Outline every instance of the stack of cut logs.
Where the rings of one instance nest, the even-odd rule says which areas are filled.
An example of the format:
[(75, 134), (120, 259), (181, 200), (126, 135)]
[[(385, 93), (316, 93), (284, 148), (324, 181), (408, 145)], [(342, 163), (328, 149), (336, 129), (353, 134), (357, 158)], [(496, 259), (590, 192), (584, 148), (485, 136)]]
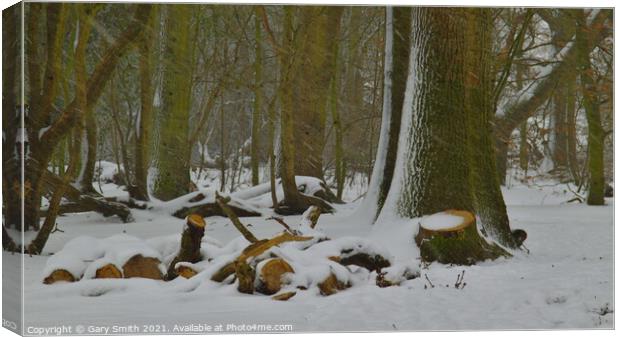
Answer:
[[(287, 283), (287, 274), (294, 274), (295, 270), (284, 257), (273, 254), (269, 249), (288, 242), (306, 242), (311, 245), (322, 241), (292, 229), (281, 219), (275, 219), (285, 227), (284, 231), (269, 239), (257, 239), (227, 206), (228, 199), (217, 195), (216, 200), (235, 226), (250, 244), (242, 250), (236, 258), (224, 265), (211, 276), (212, 281), (224, 283), (236, 283), (239, 292), (250, 294), (257, 293), (272, 295), (274, 300), (287, 300), (295, 295), (298, 290), (307, 290), (302, 287), (279, 293)], [(200, 272), (199, 268), (193, 268), (193, 265), (204, 260), (200, 250), (206, 224), (201, 215), (192, 214), (187, 217), (178, 252), (167, 266), (163, 266), (159, 259), (138, 254), (130, 258), (121, 266), (109, 263), (100, 266), (94, 273), (94, 278), (127, 278), (138, 277), (169, 281), (178, 277), (191, 278)], [(390, 263), (388, 259), (378, 254), (371, 254), (360, 251), (351, 253), (352, 249), (342, 251), (340, 255), (325, 258), (324, 264), (337, 263), (344, 266), (353, 265), (380, 273), (382, 268), (389, 267)], [(316, 285), (322, 295), (327, 296), (351, 286), (347, 281), (341, 280), (332, 272)], [(74, 282), (79, 280), (83, 275), (74, 275), (68, 270), (60, 268), (53, 271), (43, 279), (45, 284), (51, 284), (59, 281)], [(301, 223), (314, 230), (321, 210), (311, 208), (303, 215)], [(385, 281), (380, 284), (385, 287)]]

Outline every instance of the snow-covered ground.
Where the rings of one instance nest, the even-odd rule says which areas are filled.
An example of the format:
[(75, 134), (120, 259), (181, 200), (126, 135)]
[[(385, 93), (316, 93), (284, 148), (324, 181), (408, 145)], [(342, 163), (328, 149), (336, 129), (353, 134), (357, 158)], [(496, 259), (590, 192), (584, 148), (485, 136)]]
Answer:
[[(512, 227), (525, 229), (529, 235), (525, 244), (531, 253), (516, 252), (514, 257), (467, 267), (433, 264), (420, 270), (420, 277), (403, 282), (400, 286), (378, 288), (373, 277), (359, 279), (352, 287), (325, 298), (314, 291), (298, 291), (297, 295), (286, 302), (274, 301), (268, 296), (239, 294), (234, 286), (214, 282), (179, 279), (169, 282), (140, 279), (87, 279), (74, 283), (43, 285), (41, 279), (49, 256), (25, 256), (25, 332), (31, 334), (41, 331), (32, 328), (56, 327), (60, 324), (85, 327), (83, 333), (116, 333), (93, 328), (138, 325), (139, 330), (122, 332), (178, 333), (187, 332), (201, 331), (201, 327), (223, 325), (224, 332), (234, 332), (228, 324), (237, 324), (236, 329), (253, 329), (239, 324), (291, 325), (282, 328), (297, 332), (318, 331), (384, 331), (407, 330), (613, 328), (613, 199), (607, 199), (607, 206), (595, 207), (565, 202), (573, 197), (562, 185), (531, 187), (516, 185), (504, 190)], [(124, 224), (114, 217), (106, 218), (91, 212), (59, 217), (59, 231), (52, 234), (45, 250), (46, 254), (57, 252), (71, 239), (80, 236), (104, 238), (123, 233), (145, 239), (150, 239), (180, 234), (184, 221), (161, 212), (133, 210), (135, 222)], [(331, 238), (354, 236), (369, 239), (392, 255), (397, 262), (414, 262), (418, 255), (413, 239), (416, 224), (411, 220), (370, 226), (361, 224), (350, 215), (360, 201), (338, 206), (335, 214), (321, 216), (317, 227)], [(225, 244), (240, 236), (226, 217), (207, 218), (206, 237)], [(241, 219), (258, 238), (268, 238), (281, 231), (282, 227), (272, 220), (266, 220), (271, 210), (263, 209), (265, 216)], [(299, 215), (284, 218), (288, 224), (299, 224)], [(465, 271), (461, 287), (455, 288), (457, 277)], [(120, 194), (110, 183), (103, 190)], [(157, 325), (150, 331), (143, 331), (144, 325)], [(16, 255), (7, 258), (18, 259)]]

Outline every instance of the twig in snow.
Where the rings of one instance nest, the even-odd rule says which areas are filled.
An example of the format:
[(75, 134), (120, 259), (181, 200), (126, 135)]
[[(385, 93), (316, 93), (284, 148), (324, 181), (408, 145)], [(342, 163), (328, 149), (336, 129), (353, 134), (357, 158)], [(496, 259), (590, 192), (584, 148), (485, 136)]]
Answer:
[(520, 248), (523, 250), (525, 250), (527, 254), (530, 254), (530, 250), (525, 247), (523, 243)]
[(463, 282), (464, 278), (465, 270), (463, 270), (462, 273), (457, 275), (457, 279), (455, 284), (455, 288), (458, 289), (463, 289), (466, 285), (468, 283)]
[(53, 229), (50, 233), (52, 233), (59, 232), (64, 233), (64, 231), (58, 228), (58, 223), (56, 223)]
[(434, 288), (435, 287), (428, 277), (426, 273), (425, 275), (424, 275), (429, 284), (430, 284), (431, 288)]
[(284, 222), (283, 218), (273, 216), (266, 219), (267, 220), (274, 220), (280, 224), (290, 233), (294, 235), (297, 235), (296, 231), (290, 228), (290, 226)]

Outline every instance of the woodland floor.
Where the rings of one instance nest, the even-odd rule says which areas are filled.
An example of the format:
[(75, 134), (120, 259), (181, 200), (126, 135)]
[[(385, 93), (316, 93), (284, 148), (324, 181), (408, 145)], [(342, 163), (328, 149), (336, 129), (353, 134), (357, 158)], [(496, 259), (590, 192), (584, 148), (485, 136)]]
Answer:
[[(268, 296), (239, 294), (233, 286), (207, 281), (195, 290), (187, 291), (177, 283), (138, 279), (110, 280), (87, 280), (72, 284), (43, 285), (41, 272), (47, 260), (45, 256), (25, 257), (25, 326), (49, 327), (59, 324), (101, 325), (164, 324), (167, 333), (173, 333), (174, 324), (292, 324), (294, 332), (327, 331), (458, 330), (463, 329), (544, 329), (613, 328), (613, 198), (607, 199), (607, 206), (595, 207), (565, 202), (573, 197), (562, 185), (539, 187), (515, 185), (504, 191), (512, 227), (525, 229), (528, 233), (526, 244), (531, 254), (519, 252), (512, 258), (465, 267), (434, 264), (421, 270), (421, 277), (407, 281), (398, 287), (378, 288), (373, 280), (327, 297), (319, 296), (316, 292), (302, 291), (286, 302), (273, 301)], [(59, 217), (59, 228), (64, 231), (52, 234), (45, 253), (57, 252), (67, 240), (82, 235), (105, 237), (124, 232), (144, 239), (180, 233), (184, 222), (174, 217), (133, 209), (136, 223), (120, 224), (117, 218), (104, 218), (94, 212)], [(337, 206), (336, 214), (321, 216), (318, 227), (332, 238), (354, 235), (373, 239), (402, 260), (406, 254), (418, 256), (411, 240), (414, 226), (406, 223), (383, 224), (379, 227), (360, 225), (351, 214), (358, 203)], [(225, 217), (207, 218), (207, 236), (224, 243), (240, 235)], [(271, 237), (283, 228), (265, 217), (240, 219), (259, 237)], [(465, 270), (463, 290), (454, 288), (457, 275)], [(114, 195), (115, 185), (107, 185), (104, 190)], [(288, 224), (298, 223), (298, 217), (286, 217)], [(4, 258), (19, 259), (18, 254)], [(392, 226), (399, 230), (385, 231)]]

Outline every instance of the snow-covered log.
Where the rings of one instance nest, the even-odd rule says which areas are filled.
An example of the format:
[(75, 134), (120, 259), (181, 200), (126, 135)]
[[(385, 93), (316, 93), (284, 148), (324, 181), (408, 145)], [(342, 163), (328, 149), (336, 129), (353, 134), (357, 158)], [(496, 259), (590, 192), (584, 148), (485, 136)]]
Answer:
[[(296, 176), (295, 179), (298, 191), (303, 195), (320, 199), (327, 203), (341, 203), (342, 201), (338, 199), (325, 182), (318, 178), (305, 176)], [(271, 195), (271, 189), (270, 182), (266, 182), (252, 187), (235, 192), (230, 195), (234, 201), (244, 201), (248, 204), (254, 207), (265, 208), (273, 206)], [(276, 180), (276, 196), (278, 200), (282, 200), (284, 195), (281, 178)], [(325, 204), (323, 208), (327, 211), (332, 209), (331, 206)]]
[(58, 252), (49, 258), (43, 271), (43, 283), (50, 284), (60, 281), (78, 281), (82, 279), (105, 278), (131, 278), (136, 277), (156, 279), (162, 279), (162, 267), (160, 258), (161, 254), (142, 240), (125, 234), (121, 234), (104, 239), (98, 239), (86, 236), (78, 237), (70, 241)]
[[(67, 213), (93, 211), (100, 213), (106, 217), (114, 215), (118, 216), (125, 223), (134, 221), (130, 209), (121, 203), (109, 201), (102, 197), (85, 194), (74, 187), (69, 185), (65, 187), (64, 197), (71, 203), (61, 204), (59, 214)], [(56, 190), (64, 184), (61, 178), (57, 175), (48, 171), (43, 176), (43, 181), (46, 189), (52, 192)], [(45, 209), (42, 214), (45, 215)]]
[[(179, 218), (184, 218), (191, 214), (196, 214), (203, 217), (220, 216), (227, 217), (226, 213), (217, 202), (214, 195), (206, 195), (206, 192), (194, 192), (168, 202), (177, 209), (173, 211), (172, 215)], [(238, 217), (246, 217), (261, 216), (260, 211), (253, 207), (247, 204), (243, 200), (227, 197), (231, 199), (227, 203), (228, 208)], [(184, 202), (179, 202), (184, 199), (189, 199)]]
[(447, 211), (423, 217), (419, 224), (418, 233), (415, 238), (416, 243), (420, 249), (420, 254), (423, 262), (431, 262), (435, 261), (446, 264), (469, 265), (488, 259), (495, 259), (501, 256), (510, 256), (507, 252), (498, 246), (487, 242), (478, 232), (475, 217), (471, 212), (460, 210), (447, 210)]

